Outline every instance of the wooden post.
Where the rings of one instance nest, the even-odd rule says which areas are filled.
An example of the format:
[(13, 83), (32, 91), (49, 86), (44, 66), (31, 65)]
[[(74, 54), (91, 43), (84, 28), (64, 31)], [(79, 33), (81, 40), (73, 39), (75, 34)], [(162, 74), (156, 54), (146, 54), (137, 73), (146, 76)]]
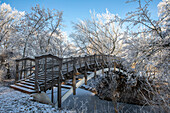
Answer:
[(110, 71), (112, 70), (110, 70), (111, 64), (111, 59), (109, 54), (107, 58), (108, 68), (108, 75), (110, 75)]
[(54, 59), (52, 57), (52, 78), (51, 89), (52, 87), (51, 92), (51, 99), (53, 104), (53, 96), (54, 98), (53, 92), (54, 94), (53, 87), (53, 83), (54, 79), (53, 81), (54, 75)]
[(96, 79), (96, 68), (94, 68), (94, 79)]
[(96, 59), (96, 54), (94, 54), (94, 79), (96, 79), (96, 71), (97, 65), (96, 62), (97, 64)]
[(102, 75), (104, 75), (104, 58), (102, 54)]
[(58, 83), (58, 108), (61, 108), (61, 70), (59, 70), (59, 74)]
[(26, 60), (24, 60), (24, 79), (27, 77), (26, 72)]
[(80, 71), (82, 71), (81, 66), (81, 56), (79, 54), (79, 65)]
[(32, 72), (32, 61), (30, 59), (30, 76)]
[(66, 60), (67, 64), (66, 62), (67, 68), (67, 78), (69, 76), (68, 71), (69, 73), (69, 68), (67, 58)]
[(120, 64), (118, 65), (119, 67), (119, 74), (120, 72)]
[(75, 65), (75, 57), (73, 60), (73, 74), (72, 83), (73, 87), (72, 85), (73, 89), (73, 95), (76, 95), (76, 81), (75, 72), (76, 74)]
[(20, 61), (16, 60), (16, 71), (15, 82), (17, 82), (19, 78), (19, 62)]
[(22, 72), (23, 68), (23, 65), (24, 67), (23, 61), (21, 61), (22, 63), (20, 74), (19, 78), (20, 77), (19, 79), (21, 80), (22, 78), (23, 72), (22, 74), (23, 70)]
[(38, 65), (39, 67), (39, 62), (37, 58), (35, 58), (35, 89), (38, 93), (38, 86), (37, 81), (38, 83), (38, 76), (39, 69)]
[(116, 62), (114, 62), (114, 72), (116, 72)]
[(102, 66), (102, 73), (104, 76), (104, 66)]
[(87, 57), (86, 54), (84, 58), (85, 60), (85, 71), (84, 75), (85, 79), (85, 85), (87, 85), (87, 68), (86, 57)]
[(44, 65), (45, 70), (44, 75), (45, 75), (45, 79), (44, 83), (45, 81), (44, 87), (45, 85), (44, 92), (46, 92), (46, 83), (47, 79), (46, 81), (47, 77), (47, 74), (46, 76), (47, 72), (47, 68), (46, 70), (47, 66), (47, 57), (45, 57), (45, 67)]
[(58, 108), (61, 108), (61, 83), (62, 69), (62, 60), (63, 60), (62, 58), (59, 62), (59, 71), (58, 84), (58, 96), (57, 94), (58, 98)]

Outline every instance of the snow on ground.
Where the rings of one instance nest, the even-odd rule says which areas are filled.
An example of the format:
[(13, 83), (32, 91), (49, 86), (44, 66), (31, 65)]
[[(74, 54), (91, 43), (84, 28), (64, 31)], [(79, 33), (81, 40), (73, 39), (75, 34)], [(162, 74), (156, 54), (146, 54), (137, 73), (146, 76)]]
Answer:
[(33, 98), (28, 94), (26, 94), (15, 90), (8, 87), (0, 86), (0, 113), (19, 113), (21, 112), (28, 113), (32, 112), (31, 113), (35, 112), (38, 113), (47, 113), (45, 112), (52, 113), (72, 113), (74, 112), (69, 112), (66, 110), (64, 110), (60, 111), (50, 105), (43, 104), (30, 100)]

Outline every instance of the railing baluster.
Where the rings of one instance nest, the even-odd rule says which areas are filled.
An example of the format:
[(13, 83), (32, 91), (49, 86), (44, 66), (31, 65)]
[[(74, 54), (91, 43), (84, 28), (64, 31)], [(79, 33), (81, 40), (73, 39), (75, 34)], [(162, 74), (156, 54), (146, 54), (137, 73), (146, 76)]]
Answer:
[(58, 84), (58, 108), (61, 108), (61, 83), (62, 69), (62, 61), (64, 59), (59, 60), (59, 71)]
[(39, 66), (39, 59), (35, 58), (35, 89), (38, 93), (39, 92), (38, 85), (38, 78)]
[[(22, 71), (20, 73), (20, 81), (22, 78)], [(21, 70), (24, 70), (23, 69), (23, 61), (21, 61), (22, 63)]]
[(30, 76), (32, 72), (32, 61), (30, 59)]
[(69, 77), (68, 71), (69, 72), (68, 60), (66, 66), (67, 64), (67, 77)]
[(96, 79), (96, 71), (97, 65), (96, 62), (97, 64), (96, 59), (96, 54), (94, 54), (94, 79)]
[(102, 64), (102, 75), (104, 75), (104, 56), (102, 54), (102, 60), (101, 58)]
[(116, 62), (114, 60), (114, 72), (116, 72)]
[(85, 79), (85, 85), (87, 85), (87, 57), (86, 54), (84, 58), (85, 60), (85, 71), (84, 75)]
[(109, 70), (108, 71), (110, 74), (110, 66), (111, 62), (110, 55), (108, 55), (107, 60)]
[(81, 66), (81, 56), (79, 56), (79, 67), (80, 71), (82, 71)]
[(24, 62), (24, 79), (27, 77), (26, 72), (27, 71), (26, 68), (26, 63), (27, 63), (25, 59)]
[(15, 82), (17, 82), (19, 78), (19, 62), (20, 61), (16, 60), (16, 71)]
[(75, 63), (75, 57), (73, 60), (73, 78), (72, 82), (73, 88), (73, 95), (76, 95), (76, 77), (75, 76), (76, 72), (75, 67), (76, 69), (75, 65), (76, 61)]
[(96, 68), (94, 68), (94, 79), (96, 79)]

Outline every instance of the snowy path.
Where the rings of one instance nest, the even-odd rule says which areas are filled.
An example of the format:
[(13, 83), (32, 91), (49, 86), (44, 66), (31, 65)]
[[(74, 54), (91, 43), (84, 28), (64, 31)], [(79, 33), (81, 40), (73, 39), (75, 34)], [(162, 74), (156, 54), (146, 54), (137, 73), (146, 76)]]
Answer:
[(5, 87), (1, 86), (0, 89), (0, 113), (21, 113), (21, 112), (28, 113), (32, 112), (31, 113), (35, 112), (38, 113), (68, 113), (68, 111), (64, 110), (63, 111), (59, 111), (55, 108), (51, 108), (53, 107), (50, 105), (42, 104), (37, 102), (31, 101), (32, 97), (31, 98), (29, 94), (26, 94), (12, 89), (8, 87)]

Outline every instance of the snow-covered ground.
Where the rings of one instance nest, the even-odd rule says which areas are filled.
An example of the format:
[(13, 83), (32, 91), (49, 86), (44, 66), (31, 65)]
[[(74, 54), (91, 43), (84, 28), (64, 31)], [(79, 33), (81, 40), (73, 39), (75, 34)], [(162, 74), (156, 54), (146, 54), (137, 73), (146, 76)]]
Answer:
[(57, 110), (57, 108), (53, 108), (51, 105), (43, 104), (33, 101), (32, 100), (32, 96), (31, 98), (29, 94), (26, 94), (15, 90), (8, 87), (0, 86), (0, 113), (19, 113), (23, 112), (28, 113), (26, 112), (30, 113), (28, 112), (34, 113), (32, 112), (41, 113), (47, 113), (45, 112), (52, 113), (73, 113), (72, 111), (62, 110)]

